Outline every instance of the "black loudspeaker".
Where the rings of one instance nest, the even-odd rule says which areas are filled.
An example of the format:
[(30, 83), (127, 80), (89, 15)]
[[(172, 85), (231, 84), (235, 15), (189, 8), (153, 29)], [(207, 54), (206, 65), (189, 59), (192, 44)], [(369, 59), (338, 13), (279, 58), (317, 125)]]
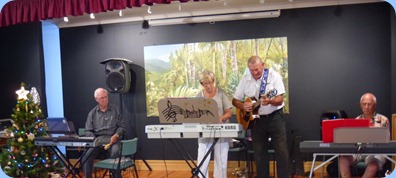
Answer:
[(320, 117), (321, 117), (321, 121), (326, 120), (330, 120), (340, 118), (346, 118), (348, 117), (345, 111), (343, 110), (325, 110), (327, 111), (323, 111)]
[(126, 93), (129, 91), (131, 82), (130, 69), (129, 64), (132, 63), (130, 60), (121, 58), (111, 58), (103, 61), (101, 63), (105, 65), (105, 69), (106, 85), (108, 92), (113, 93)]

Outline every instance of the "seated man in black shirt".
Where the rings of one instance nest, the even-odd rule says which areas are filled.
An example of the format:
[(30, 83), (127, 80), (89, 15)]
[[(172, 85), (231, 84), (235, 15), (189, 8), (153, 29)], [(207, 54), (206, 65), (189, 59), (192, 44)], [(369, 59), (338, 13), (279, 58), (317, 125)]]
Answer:
[[(88, 115), (85, 127), (85, 136), (90, 137), (95, 137), (98, 142), (102, 144), (109, 144), (111, 145), (109, 149), (104, 151), (110, 152), (110, 158), (117, 158), (121, 144), (120, 140), (125, 131), (124, 126), (123, 119), (121, 114), (119, 108), (112, 104), (109, 104), (108, 97), (108, 91), (102, 88), (97, 88), (94, 93), (95, 100), (97, 101), (98, 105), (91, 110)], [(86, 178), (92, 178), (92, 172), (93, 160), (99, 153), (103, 152), (103, 147), (99, 148), (89, 148), (88, 152), (83, 158), (83, 163), (86, 159), (86, 161), (83, 166), (84, 173)], [(111, 173), (117, 177), (122, 177), (118, 171), (117, 175), (114, 171)]]

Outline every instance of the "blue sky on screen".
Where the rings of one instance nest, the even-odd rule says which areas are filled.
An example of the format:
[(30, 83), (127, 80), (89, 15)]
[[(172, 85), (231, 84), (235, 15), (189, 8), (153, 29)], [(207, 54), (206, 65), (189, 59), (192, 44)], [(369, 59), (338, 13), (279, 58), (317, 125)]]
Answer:
[(147, 59), (158, 59), (167, 62), (169, 62), (169, 54), (181, 48), (183, 44), (174, 44), (172, 45), (164, 45), (152, 46), (148, 46), (144, 47), (144, 58)]

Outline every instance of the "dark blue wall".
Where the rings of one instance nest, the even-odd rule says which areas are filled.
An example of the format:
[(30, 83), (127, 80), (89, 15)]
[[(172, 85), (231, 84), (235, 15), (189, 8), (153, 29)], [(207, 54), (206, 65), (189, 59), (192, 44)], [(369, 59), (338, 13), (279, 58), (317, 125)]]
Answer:
[(1, 83), (0, 90), (0, 119), (6, 118), (10, 118), (17, 101), (17, 94), (14, 92), (20, 88), (21, 81), (25, 83), (29, 90), (32, 87), (36, 87), (41, 97), (41, 106), (45, 114), (46, 113), (45, 94), (44, 68), (42, 42), (41, 23), (34, 23), (18, 25), (0, 28), (0, 79)]

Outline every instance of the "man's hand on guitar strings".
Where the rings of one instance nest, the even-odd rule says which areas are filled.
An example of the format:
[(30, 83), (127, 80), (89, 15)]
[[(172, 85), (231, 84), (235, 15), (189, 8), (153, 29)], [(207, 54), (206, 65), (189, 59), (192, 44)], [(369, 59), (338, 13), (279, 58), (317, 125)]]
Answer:
[(263, 106), (265, 106), (271, 103), (270, 102), (271, 99), (264, 96), (261, 96), (260, 100), (260, 104)]
[(254, 101), (250, 102), (244, 102), (243, 105), (243, 109), (248, 112), (252, 111), (253, 106), (253, 102), (256, 102)]

